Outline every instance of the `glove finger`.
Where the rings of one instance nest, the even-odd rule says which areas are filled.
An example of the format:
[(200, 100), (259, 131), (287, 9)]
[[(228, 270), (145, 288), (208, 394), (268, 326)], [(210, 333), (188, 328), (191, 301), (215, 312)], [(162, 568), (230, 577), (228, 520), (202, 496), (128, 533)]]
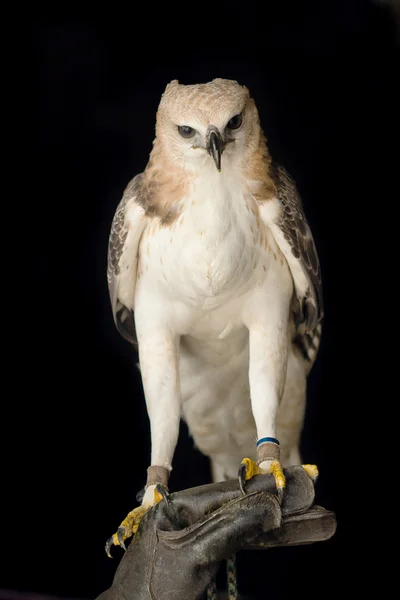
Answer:
[[(227, 481), (204, 485), (174, 493), (170, 497), (173, 504), (176, 517), (177, 528), (183, 528), (200, 520), (204, 514), (214, 511), (233, 500), (242, 496), (237, 479)], [(301, 466), (295, 466), (285, 469), (286, 485), (282, 507), (282, 514), (285, 515), (306, 510), (312, 505), (315, 497), (314, 486), (312, 480)], [(276, 495), (276, 485), (273, 475), (260, 475), (252, 478), (246, 485), (247, 492), (264, 491)]]
[(281, 527), (259, 535), (248, 542), (244, 547), (247, 549), (263, 549), (281, 546), (288, 546), (303, 545), (327, 540), (335, 534), (337, 525), (336, 517), (334, 513), (316, 505), (304, 513), (290, 516), (283, 518)]
[(281, 509), (276, 496), (260, 490), (235, 499), (204, 517), (196, 523), (180, 531), (156, 531), (160, 543), (176, 551), (181, 550), (187, 547), (191, 554), (193, 562), (199, 565), (212, 562), (218, 562), (229, 557), (245, 546), (247, 540), (280, 526), (281, 520)]

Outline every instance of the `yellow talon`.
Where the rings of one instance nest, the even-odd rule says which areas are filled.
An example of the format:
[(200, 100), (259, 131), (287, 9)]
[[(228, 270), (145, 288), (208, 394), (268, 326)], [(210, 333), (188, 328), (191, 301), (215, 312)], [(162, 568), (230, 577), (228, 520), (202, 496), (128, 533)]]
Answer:
[(252, 478), (256, 475), (258, 475), (266, 473), (266, 471), (262, 470), (254, 461), (249, 458), (245, 458), (241, 461), (241, 465), (245, 465), (245, 479), (246, 481), (251, 479)]
[(272, 461), (269, 469), (263, 469), (252, 460), (248, 458), (244, 458), (241, 462), (239, 473), (239, 485), (243, 494), (245, 494), (244, 483), (256, 475), (265, 474), (272, 474), (275, 480), (279, 500), (281, 501), (283, 496), (283, 490), (286, 485), (286, 480), (280, 463), (276, 460)]
[[(148, 505), (142, 505), (129, 512), (126, 518), (121, 522), (120, 528), (124, 529), (127, 533), (122, 535), (124, 540), (131, 536), (134, 532), (135, 534), (142, 518), (145, 513), (151, 507)], [(114, 534), (113, 536), (113, 537), (117, 534)]]
[(161, 501), (163, 498), (162, 494), (155, 488), (154, 491), (154, 505)]
[[(130, 512), (121, 524), (120, 527), (132, 532), (133, 534), (136, 533), (143, 515), (153, 506), (162, 500), (162, 496), (155, 487), (154, 492), (154, 499), (152, 504), (148, 503), (142, 505), (136, 508)], [(124, 538), (124, 539), (131, 536), (129, 535)]]
[(276, 485), (278, 491), (283, 489), (286, 485), (286, 481), (285, 476), (283, 472), (282, 467), (278, 460), (276, 460), (272, 462), (270, 467), (269, 472), (272, 473), (275, 479)]
[(125, 550), (124, 541), (136, 533), (139, 527), (141, 520), (146, 512), (153, 506), (160, 502), (163, 498), (163, 496), (155, 487), (154, 492), (153, 503), (145, 503), (129, 512), (118, 528), (117, 533), (114, 533), (110, 539), (106, 542), (106, 552), (111, 558), (110, 550), (112, 545), (120, 545)]
[(306, 464), (301, 466), (303, 467), (303, 468), (315, 483), (319, 475), (319, 471), (317, 466), (312, 464)]

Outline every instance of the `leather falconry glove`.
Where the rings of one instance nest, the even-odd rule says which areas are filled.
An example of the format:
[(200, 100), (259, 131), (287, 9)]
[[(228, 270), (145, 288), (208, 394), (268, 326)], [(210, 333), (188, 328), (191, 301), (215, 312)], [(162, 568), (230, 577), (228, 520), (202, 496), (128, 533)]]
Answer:
[(282, 505), (278, 503), (273, 475), (257, 475), (248, 482), (246, 496), (241, 493), (237, 480), (210, 484), (173, 493), (146, 512), (135, 535), (117, 569), (112, 586), (100, 595), (96, 600), (200, 600), (216, 574), (221, 562), (243, 549), (262, 549), (280, 546), (300, 545), (326, 540), (333, 536), (336, 530), (336, 519), (334, 513), (314, 504), (314, 484), (302, 467), (296, 466), (285, 470), (287, 485)]

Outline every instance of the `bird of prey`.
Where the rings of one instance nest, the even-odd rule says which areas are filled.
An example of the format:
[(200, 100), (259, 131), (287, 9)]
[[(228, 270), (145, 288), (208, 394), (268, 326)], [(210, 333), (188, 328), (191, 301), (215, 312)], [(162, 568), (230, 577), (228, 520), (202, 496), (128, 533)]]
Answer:
[[(256, 474), (273, 473), (280, 498), (285, 488), (284, 467), (301, 463), (299, 445), (306, 404), (306, 379), (315, 359), (320, 341), (323, 307), (320, 264), (313, 239), (295, 183), (285, 169), (271, 159), (255, 103), (246, 87), (233, 80), (216, 79), (207, 83), (183, 86), (176, 79), (167, 85), (157, 111), (155, 140), (146, 168), (128, 183), (112, 222), (108, 252), (108, 283), (115, 325), (123, 337), (136, 345), (151, 431), (151, 460), (142, 504), (131, 512), (106, 544), (108, 554), (112, 544), (121, 544), (137, 530), (139, 520), (146, 510), (168, 494), (168, 481), (177, 442), (180, 419), (184, 419), (198, 449), (210, 458), (214, 482), (238, 477), (244, 494), (247, 480)], [(303, 465), (311, 477), (317, 477), (316, 465)]]

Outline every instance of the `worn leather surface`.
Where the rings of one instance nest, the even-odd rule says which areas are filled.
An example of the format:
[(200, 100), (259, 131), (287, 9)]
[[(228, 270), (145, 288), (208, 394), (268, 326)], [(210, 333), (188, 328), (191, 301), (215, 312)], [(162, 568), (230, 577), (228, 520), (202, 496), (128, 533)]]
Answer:
[(208, 585), (217, 572), (221, 561), (243, 549), (261, 549), (312, 543), (330, 538), (336, 531), (336, 519), (333, 513), (313, 504), (314, 500), (314, 486), (306, 472), (300, 467), (292, 467), (285, 470), (287, 485), (283, 502), (281, 507), (276, 496), (274, 478), (269, 475), (256, 476), (247, 483), (248, 495), (242, 496), (237, 480), (196, 487), (170, 495), (170, 505), (162, 501), (146, 513), (135, 536), (117, 569), (111, 588), (99, 596), (97, 600), (198, 600), (202, 598)]

